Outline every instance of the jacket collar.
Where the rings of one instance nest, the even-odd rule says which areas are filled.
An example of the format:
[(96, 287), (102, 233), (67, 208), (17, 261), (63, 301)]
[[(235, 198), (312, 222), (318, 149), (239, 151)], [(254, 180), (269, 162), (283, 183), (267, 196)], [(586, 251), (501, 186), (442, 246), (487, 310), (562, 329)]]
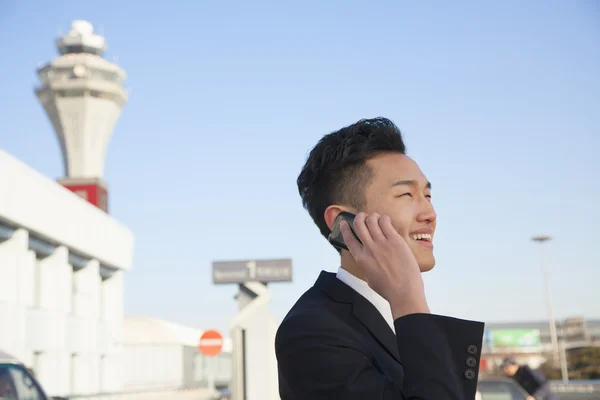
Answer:
[(399, 362), (400, 360), (397, 346), (396, 337), (388, 324), (374, 305), (353, 289), (338, 279), (334, 273), (322, 271), (314, 286), (324, 292), (336, 302), (351, 304), (353, 308), (353, 314), (370, 332), (381, 345)]

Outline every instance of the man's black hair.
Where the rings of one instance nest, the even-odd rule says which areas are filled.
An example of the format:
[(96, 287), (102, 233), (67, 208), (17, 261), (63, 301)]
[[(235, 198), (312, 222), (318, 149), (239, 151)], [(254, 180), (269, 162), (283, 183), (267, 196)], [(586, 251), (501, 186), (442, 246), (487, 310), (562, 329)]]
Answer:
[(324, 218), (324, 213), (328, 206), (334, 204), (347, 205), (359, 210), (363, 207), (365, 189), (371, 178), (372, 171), (366, 164), (367, 160), (382, 153), (396, 152), (405, 154), (405, 148), (400, 131), (393, 122), (386, 118), (380, 117), (371, 119), (363, 119), (353, 124), (324, 136), (311, 151), (297, 179), (298, 190), (304, 206), (307, 210), (323, 236), (327, 238), (330, 232)]

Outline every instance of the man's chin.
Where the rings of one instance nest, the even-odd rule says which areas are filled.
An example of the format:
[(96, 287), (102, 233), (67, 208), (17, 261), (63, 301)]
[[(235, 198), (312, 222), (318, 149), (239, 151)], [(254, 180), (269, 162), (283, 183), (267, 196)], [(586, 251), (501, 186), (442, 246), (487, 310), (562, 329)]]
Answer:
[(433, 259), (431, 260), (427, 260), (419, 261), (418, 263), (420, 270), (422, 273), (430, 271), (434, 268), (435, 264), (435, 260)]

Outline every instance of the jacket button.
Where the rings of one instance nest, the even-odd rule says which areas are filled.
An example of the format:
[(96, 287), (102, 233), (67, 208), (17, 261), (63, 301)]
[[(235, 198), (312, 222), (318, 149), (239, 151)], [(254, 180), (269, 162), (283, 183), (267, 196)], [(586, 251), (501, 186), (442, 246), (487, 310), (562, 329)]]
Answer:
[(464, 373), (465, 378), (469, 380), (473, 380), (475, 377), (475, 371), (471, 369), (467, 369)]
[(478, 350), (477, 346), (473, 345), (469, 345), (467, 349), (468, 354), (472, 355), (476, 355), (478, 351)]
[(466, 360), (466, 364), (467, 366), (472, 368), (476, 366), (477, 364), (477, 362), (475, 358), (470, 356)]

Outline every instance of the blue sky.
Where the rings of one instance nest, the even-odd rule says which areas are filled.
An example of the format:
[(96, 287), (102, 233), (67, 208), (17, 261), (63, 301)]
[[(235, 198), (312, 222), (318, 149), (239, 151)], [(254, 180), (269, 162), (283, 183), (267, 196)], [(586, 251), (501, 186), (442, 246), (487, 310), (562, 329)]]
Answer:
[(0, 44), (2, 48), (0, 106), (0, 146), (53, 179), (63, 175), (59, 147), (51, 126), (33, 92), (36, 66), (56, 57), (54, 42), (59, 30), (67, 32), (73, 19), (87, 19), (104, 34), (109, 44), (108, 59), (115, 57), (128, 74), (129, 99), (108, 148), (105, 177), (109, 183), (111, 213), (129, 227), (136, 235), (135, 265), (126, 277), (126, 314), (158, 317), (201, 328), (225, 329), (236, 310), (234, 286), (214, 286), (211, 282), (212, 260), (291, 257), (294, 263), (294, 283), (273, 285), (275, 315), (280, 319), (323, 269), (333, 271), (338, 267), (337, 253), (326, 243), (302, 207), (294, 182), (307, 153), (322, 135), (364, 117), (385, 116), (394, 120), (404, 133), (409, 155), (416, 159), (434, 185), (433, 200), (438, 212), (437, 268), (424, 276), (428, 298), (433, 312), (486, 321), (543, 320), (546, 316), (539, 250), (528, 238), (537, 233), (549, 234), (555, 239), (547, 245), (555, 311), (560, 318), (575, 314), (600, 318), (600, 266), (594, 246), (600, 221), (597, 150), (600, 144), (600, 8), (595, 1), (506, 2), (328, 2), (308, 1), (285, 6), (279, 2), (104, 2), (58, 1), (34, 7), (12, 0), (0, 2)]

